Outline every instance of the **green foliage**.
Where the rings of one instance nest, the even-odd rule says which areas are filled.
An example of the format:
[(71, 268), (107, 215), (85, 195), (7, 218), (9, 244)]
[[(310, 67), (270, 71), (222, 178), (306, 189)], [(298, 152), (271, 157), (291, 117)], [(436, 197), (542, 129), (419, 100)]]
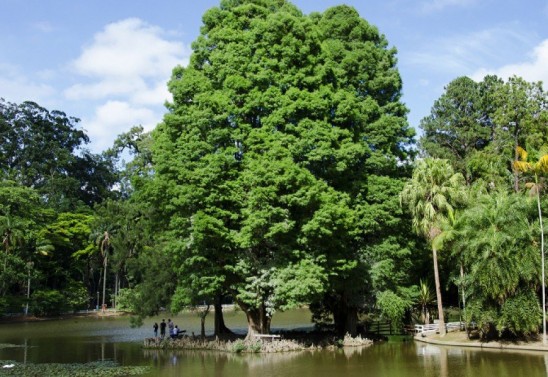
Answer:
[(514, 191), (518, 190), (517, 178), (511, 168), (510, 162), (516, 158), (515, 151), (517, 146), (526, 146), (537, 149), (548, 141), (544, 130), (548, 116), (548, 94), (543, 90), (542, 83), (538, 82), (531, 83), (514, 76), (505, 81), (495, 76), (487, 76), (480, 82), (476, 82), (466, 77), (460, 77), (449, 83), (441, 97), (435, 101), (430, 115), (422, 120), (420, 125), (424, 132), (420, 141), (421, 153), (430, 157), (448, 159), (455, 170), (463, 174), (468, 184), (478, 184), (485, 189), (505, 189), (511, 182), (510, 176), (514, 175), (513, 181)]
[(89, 142), (88, 136), (76, 126), (79, 120), (60, 111), (49, 111), (33, 102), (27, 101), (20, 104), (9, 103), (0, 98), (0, 178), (13, 180), (26, 187), (32, 187), (44, 197), (49, 205), (61, 211), (74, 210), (84, 205), (90, 206), (108, 196), (115, 177), (112, 173), (113, 169), (109, 162), (82, 149), (83, 145)]
[(248, 346), (249, 351), (253, 353), (257, 353), (261, 352), (262, 348), (262, 342), (258, 341)]
[(465, 313), (465, 322), (470, 323), (474, 322), (480, 331), (481, 337), (485, 339), (493, 336), (493, 333), (495, 329), (495, 324), (498, 317), (497, 311), (494, 307), (490, 306), (486, 306), (483, 302), (479, 300), (472, 299), (468, 301)]
[(39, 316), (55, 316), (59, 315), (66, 310), (67, 304), (65, 296), (60, 292), (56, 290), (38, 290), (33, 292), (31, 296), (31, 302), (30, 309), (34, 315)]
[(416, 302), (420, 309), (421, 317), (421, 321), (426, 324), (430, 323), (430, 308), (434, 305), (435, 301), (435, 294), (433, 293), (429, 284), (421, 279), (419, 284), (417, 297)]
[(453, 169), (447, 160), (427, 158), (419, 161), (413, 173), (413, 177), (406, 185), (400, 195), (401, 202), (408, 207), (413, 219), (413, 228), (431, 242), (440, 234), (442, 223), (447, 216), (466, 201), (466, 194), (463, 176), (459, 173), (454, 173)]
[(247, 350), (247, 346), (245, 342), (245, 341), (239, 339), (235, 341), (234, 342), (232, 346), (232, 351), (236, 353), (241, 353), (246, 351)]
[(482, 195), (474, 199), (474, 205), (464, 212), (456, 226), (459, 236), (458, 249), (462, 252), (461, 256), (467, 276), (468, 283), (467, 294), (470, 303), (465, 310), (468, 320), (472, 319), (481, 324), (485, 334), (489, 334), (495, 327), (500, 332), (508, 331), (515, 334), (537, 333), (540, 322), (538, 314), (538, 299), (535, 292), (539, 282), (539, 254), (535, 245), (535, 238), (532, 226), (535, 222), (535, 207), (524, 198), (516, 194), (494, 193), (487, 195)]
[(424, 132), (420, 140), (420, 146), (423, 152), (431, 157), (440, 158), (449, 160), (455, 171), (459, 172), (469, 180), (467, 160), (473, 156), (473, 152), (482, 150), (489, 144), (492, 130), (490, 126), (490, 119), (484, 106), (484, 84), (478, 83), (467, 77), (459, 77), (449, 83), (441, 97), (435, 101), (429, 116), (421, 120), (420, 126)]
[(385, 291), (377, 294), (377, 304), (381, 312), (381, 316), (390, 321), (391, 321), (393, 328), (401, 328), (406, 311), (410, 309), (413, 305), (413, 301), (408, 297), (402, 297), (398, 295), (391, 291)]
[(327, 279), (326, 272), (321, 266), (307, 259), (304, 259), (294, 264), (290, 264), (286, 267), (275, 272), (272, 282), (274, 289), (273, 291), (274, 301), (279, 300), (283, 303), (277, 306), (281, 310), (285, 310), (297, 307), (303, 303), (308, 301), (313, 297), (323, 295)]
[(501, 307), (499, 316), (496, 327), (499, 332), (507, 330), (516, 335), (528, 335), (538, 333), (539, 324), (542, 320), (542, 313), (536, 296), (534, 292), (530, 290), (519, 291), (512, 297), (508, 298)]
[(117, 309), (122, 311), (133, 312), (131, 313), (137, 312), (136, 304), (139, 300), (138, 297), (139, 293), (137, 290), (129, 288), (123, 288), (119, 290), (117, 298)]
[(89, 295), (87, 290), (83, 282), (71, 280), (67, 284), (62, 293), (65, 297), (65, 306), (70, 310), (74, 310), (85, 309), (87, 304), (89, 303)]

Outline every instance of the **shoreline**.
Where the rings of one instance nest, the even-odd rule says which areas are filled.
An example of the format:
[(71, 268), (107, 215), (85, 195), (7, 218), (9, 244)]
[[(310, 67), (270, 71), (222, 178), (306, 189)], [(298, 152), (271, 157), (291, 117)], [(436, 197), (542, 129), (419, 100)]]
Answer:
[(104, 312), (93, 310), (81, 312), (69, 313), (65, 313), (58, 316), (52, 316), (38, 317), (33, 315), (29, 315), (25, 316), (24, 314), (17, 315), (5, 316), (0, 317), (0, 325), (5, 324), (14, 323), (37, 322), (47, 321), (54, 320), (68, 320), (78, 318), (87, 318), (94, 317), (98, 318), (111, 317), (115, 317), (127, 315), (128, 313), (121, 311), (107, 310)]
[(460, 347), (473, 348), (491, 350), (526, 351), (543, 352), (548, 352), (548, 344), (543, 346), (542, 341), (532, 341), (528, 342), (524, 341), (518, 341), (514, 342), (508, 341), (496, 341), (484, 342), (477, 340), (469, 340), (467, 337), (466, 332), (451, 332), (442, 337), (438, 334), (422, 336), (422, 334), (416, 334), (413, 338), (414, 340), (419, 342), (443, 346)]

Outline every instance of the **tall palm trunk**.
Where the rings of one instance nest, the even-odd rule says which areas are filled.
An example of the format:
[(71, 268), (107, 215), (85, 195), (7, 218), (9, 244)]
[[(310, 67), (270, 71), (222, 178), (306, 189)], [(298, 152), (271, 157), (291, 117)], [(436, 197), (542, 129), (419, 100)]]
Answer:
[(539, 215), (539, 220), (541, 240), (541, 273), (542, 301), (543, 323), (543, 345), (546, 345), (546, 312), (545, 277), (545, 267), (544, 244), (544, 236), (542, 214), (541, 209), (540, 194), (540, 190), (537, 181), (536, 188), (538, 213)]
[(103, 289), (102, 296), (102, 308), (105, 308), (105, 301), (106, 285), (107, 267), (108, 259), (106, 256), (104, 260), (103, 277), (103, 284), (102, 291)]
[(434, 270), (434, 274), (436, 290), (437, 305), (438, 309), (439, 317), (439, 332), (441, 336), (444, 336), (446, 333), (444, 315), (443, 310), (441, 290), (441, 286), (440, 281), (438, 267), (437, 255), (437, 251), (435, 247), (432, 247), (433, 258)]
[(461, 261), (460, 267), (461, 287), (461, 291), (463, 307), (463, 317), (466, 318), (466, 304), (464, 278), (464, 269), (463, 264)]

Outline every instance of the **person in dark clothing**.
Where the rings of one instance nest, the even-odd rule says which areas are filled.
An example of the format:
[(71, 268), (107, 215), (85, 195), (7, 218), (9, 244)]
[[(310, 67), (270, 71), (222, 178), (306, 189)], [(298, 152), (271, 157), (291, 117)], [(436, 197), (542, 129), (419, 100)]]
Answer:
[(160, 333), (162, 338), (166, 337), (165, 336), (166, 330), (166, 324), (165, 319), (162, 319), (162, 322), (160, 324)]
[(154, 336), (155, 337), (159, 336), (158, 335), (158, 324), (155, 322), (153, 326)]

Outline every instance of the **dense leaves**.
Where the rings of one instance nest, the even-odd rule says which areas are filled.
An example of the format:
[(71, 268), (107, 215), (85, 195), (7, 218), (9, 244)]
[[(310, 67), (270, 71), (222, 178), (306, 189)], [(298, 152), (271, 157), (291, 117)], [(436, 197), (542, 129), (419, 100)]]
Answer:
[[(154, 132), (153, 156), (155, 175), (153, 200), (157, 200), (170, 222), (166, 238), (178, 269), (179, 289), (176, 299), (186, 301), (184, 292), (202, 295), (229, 294), (249, 314), (251, 331), (268, 332), (270, 319), (274, 311), (313, 301), (326, 303), (334, 317), (339, 331), (355, 332), (356, 316), (371, 291), (368, 281), (373, 262), (394, 258), (403, 240), (386, 236), (400, 224), (397, 196), (407, 171), (402, 166), (410, 155), (406, 149), (414, 135), (405, 122), (406, 109), (400, 101), (401, 80), (396, 68), (395, 49), (389, 49), (383, 36), (348, 6), (333, 7), (322, 14), (305, 15), (286, 1), (224, 1), (204, 15), (201, 34), (195, 42), (189, 67), (175, 67), (169, 86), (174, 98), (163, 121)], [(393, 255), (381, 255), (381, 250), (393, 249)]]

